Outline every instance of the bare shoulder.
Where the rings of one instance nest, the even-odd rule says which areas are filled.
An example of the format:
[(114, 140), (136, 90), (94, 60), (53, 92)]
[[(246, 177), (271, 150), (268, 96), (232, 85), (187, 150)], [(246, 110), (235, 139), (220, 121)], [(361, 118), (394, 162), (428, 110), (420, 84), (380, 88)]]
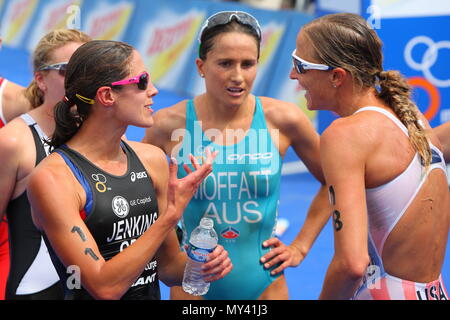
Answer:
[(418, 118), (420, 119), (421, 123), (425, 129), (426, 133), (432, 144), (439, 148), (440, 150), (447, 149), (443, 147), (447, 147), (450, 140), (450, 122), (447, 122), (433, 129), (424, 115), (420, 112), (418, 112)]
[[(299, 106), (292, 103), (287, 102), (271, 98), (261, 97), (261, 101), (268, 126), (272, 129), (278, 130), (280, 134), (280, 150), (286, 149), (289, 145), (293, 147), (304, 162), (308, 157), (313, 163), (319, 151), (319, 136), (312, 122)], [(281, 143), (284, 139), (285, 143)]]
[(155, 124), (162, 125), (166, 126), (170, 128), (179, 127), (182, 125), (184, 126), (186, 118), (186, 110), (187, 100), (183, 100), (176, 104), (159, 110), (155, 114)]
[(35, 168), (32, 173), (30, 177), (34, 176), (34, 180), (36, 177), (40, 177), (48, 175), (52, 176), (56, 176), (60, 178), (68, 173), (68, 168), (65, 162), (60, 155), (54, 152), (49, 155), (42, 160)]
[(44, 196), (47, 198), (56, 197), (60, 194), (75, 194), (76, 188), (73, 180), (74, 178), (69, 168), (61, 156), (54, 152), (42, 160), (34, 169), (31, 173), (28, 185), (28, 189), (35, 193), (44, 194), (50, 190), (51, 195)]
[(150, 128), (146, 131), (156, 131), (161, 132), (167, 134), (171, 133), (174, 129), (181, 128), (185, 128), (186, 114), (186, 107), (187, 101), (185, 100), (171, 106), (157, 110), (153, 116), (154, 120), (154, 125)]
[(169, 172), (168, 166), (168, 162), (164, 151), (160, 148), (156, 146), (150, 144), (132, 141), (128, 141), (128, 143), (135, 152), (149, 175), (157, 191), (158, 192), (163, 189), (165, 184), (167, 184)]
[(265, 116), (270, 123), (276, 127), (281, 129), (306, 122), (310, 122), (309, 119), (303, 111), (296, 105), (292, 103), (272, 98), (266, 97), (260, 97)]
[(162, 149), (154, 145), (138, 142), (132, 141), (127, 142), (135, 152), (146, 169), (151, 176), (153, 181), (160, 181), (161, 179), (165, 180), (166, 173), (168, 173), (168, 163), (166, 155)]
[(14, 83), (15, 82), (8, 81), (3, 92), (3, 109), (4, 115), (7, 121), (10, 121), (18, 116), (31, 110), (31, 106), (28, 100), (25, 95), (26, 88)]
[(321, 134), (321, 150), (329, 150), (335, 153), (364, 157), (368, 155), (371, 149), (373, 151), (376, 146), (379, 142), (380, 135), (378, 130), (376, 128), (376, 122), (373, 118), (369, 118), (369, 115), (361, 113), (346, 117), (337, 119), (331, 123), (327, 129)]
[(23, 120), (19, 119), (15, 119), (10, 122), (0, 129), (0, 148), (2, 154), (13, 152), (19, 152), (28, 149), (26, 146), (30, 145), (32, 137), (31, 131), (28, 128), (27, 124)]
[[(60, 155), (56, 153), (52, 153), (40, 162), (31, 173), (28, 182), (27, 188), (29, 201), (33, 208), (32, 213), (33, 221), (38, 229), (42, 229), (42, 219), (48, 222), (54, 223), (69, 218), (72, 213), (80, 211), (85, 199), (84, 193), (82, 193), (82, 187), (74, 181), (76, 179), (70, 169)], [(60, 208), (65, 208), (64, 214), (61, 214)], [(36, 214), (36, 208), (39, 208), (40, 214)]]
[(148, 163), (158, 163), (162, 161), (166, 161), (166, 156), (163, 150), (160, 148), (154, 145), (135, 141), (127, 141), (127, 142), (136, 153), (142, 162), (143, 161), (144, 161)]
[[(448, 121), (444, 123), (434, 128), (433, 127), (433, 132), (441, 136), (450, 136), (450, 121)], [(427, 120), (425, 127), (426, 126), (427, 129), (429, 129), (429, 125)], [(424, 117), (421, 113), (421, 119), (423, 120)]]
[(153, 126), (147, 129), (142, 142), (155, 145), (161, 148), (168, 153), (171, 151), (171, 147), (170, 142), (174, 133), (185, 128), (186, 116), (186, 99), (172, 106), (158, 110), (153, 116), (154, 120)]

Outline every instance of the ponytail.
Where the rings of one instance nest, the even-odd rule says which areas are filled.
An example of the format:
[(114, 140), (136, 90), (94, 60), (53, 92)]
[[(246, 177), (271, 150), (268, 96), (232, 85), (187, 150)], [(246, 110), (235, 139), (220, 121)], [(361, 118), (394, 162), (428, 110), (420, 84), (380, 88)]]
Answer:
[(35, 80), (32, 80), (32, 81), (26, 89), (25, 94), (25, 96), (30, 103), (30, 104), (33, 109), (43, 104), (44, 102), (44, 94), (39, 88)]
[(58, 148), (69, 140), (77, 133), (83, 122), (87, 117), (89, 113), (89, 109), (90, 105), (82, 103), (79, 101), (77, 101), (76, 111), (73, 107), (76, 105), (72, 101), (65, 96), (64, 99), (56, 104), (54, 111), (55, 125), (55, 130), (48, 144), (54, 149)]
[(425, 130), (426, 129), (422, 126), (418, 117), (419, 112), (417, 107), (410, 98), (411, 88), (406, 81), (398, 71), (383, 71), (378, 73), (379, 84), (381, 89), (378, 95), (395, 113), (408, 130), (410, 141), (420, 155), (425, 166), (428, 167), (431, 162), (431, 151)]

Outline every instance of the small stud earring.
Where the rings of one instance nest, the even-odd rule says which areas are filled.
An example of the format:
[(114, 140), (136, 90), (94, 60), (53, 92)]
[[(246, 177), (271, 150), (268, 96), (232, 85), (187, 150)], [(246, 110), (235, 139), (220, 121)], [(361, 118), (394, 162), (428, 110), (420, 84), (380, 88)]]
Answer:
[(200, 75), (203, 79), (204, 78), (204, 74), (201, 73)]

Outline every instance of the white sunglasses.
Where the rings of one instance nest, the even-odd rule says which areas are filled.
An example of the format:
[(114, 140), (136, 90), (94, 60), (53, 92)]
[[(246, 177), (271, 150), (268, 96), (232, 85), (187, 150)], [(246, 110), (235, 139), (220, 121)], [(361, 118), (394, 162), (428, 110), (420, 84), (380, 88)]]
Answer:
[(328, 71), (333, 69), (335, 68), (327, 65), (312, 63), (302, 59), (295, 54), (296, 48), (292, 53), (292, 55), (294, 67), (297, 72), (297, 73), (302, 74), (306, 73), (306, 70), (315, 70)]

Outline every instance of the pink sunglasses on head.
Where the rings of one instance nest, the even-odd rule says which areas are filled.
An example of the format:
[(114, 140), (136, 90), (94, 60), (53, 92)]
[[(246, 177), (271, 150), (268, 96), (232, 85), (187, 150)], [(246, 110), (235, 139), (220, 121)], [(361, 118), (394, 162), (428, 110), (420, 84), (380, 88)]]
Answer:
[(147, 89), (150, 76), (147, 72), (143, 72), (143, 73), (135, 77), (111, 83), (112, 86), (116, 86), (132, 84), (136, 83), (138, 88), (141, 90), (145, 90)]

